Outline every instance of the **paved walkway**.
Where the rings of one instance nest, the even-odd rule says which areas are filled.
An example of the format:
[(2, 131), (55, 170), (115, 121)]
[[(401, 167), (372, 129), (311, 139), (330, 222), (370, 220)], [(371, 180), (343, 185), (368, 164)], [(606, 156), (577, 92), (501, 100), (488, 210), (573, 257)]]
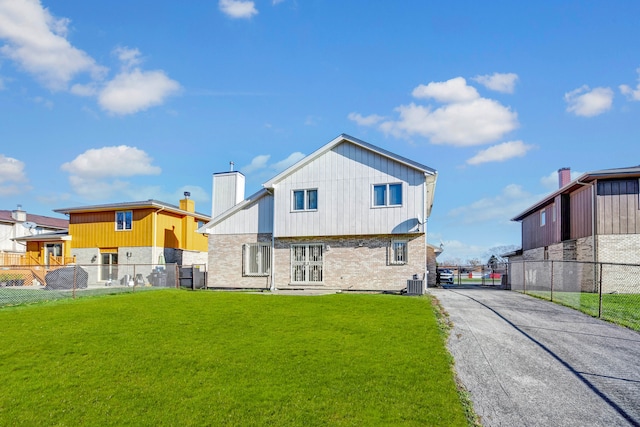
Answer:
[(454, 324), (448, 343), (459, 378), (471, 394), (475, 409), (484, 426), (640, 426), (640, 333), (592, 318), (577, 311), (515, 292), (483, 288), (469, 289), (429, 289), (430, 293), (440, 300)]

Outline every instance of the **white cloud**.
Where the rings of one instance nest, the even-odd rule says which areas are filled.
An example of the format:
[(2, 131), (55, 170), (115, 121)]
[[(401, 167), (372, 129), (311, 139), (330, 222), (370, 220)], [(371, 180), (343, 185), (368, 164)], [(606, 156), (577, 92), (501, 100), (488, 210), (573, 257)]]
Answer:
[(374, 114), (367, 116), (363, 116), (358, 113), (352, 112), (348, 114), (348, 119), (355, 122), (359, 125), (364, 126), (371, 126), (383, 121), (385, 117)]
[(394, 109), (400, 114), (397, 120), (386, 120), (376, 114), (364, 117), (357, 113), (350, 113), (348, 118), (363, 126), (378, 126), (379, 130), (386, 134), (401, 138), (409, 138), (416, 135), (428, 138), (435, 144), (447, 144), (457, 146), (471, 146), (489, 143), (499, 139), (519, 126), (516, 112), (494, 100), (481, 97), (475, 88), (468, 85), (464, 78), (457, 77), (444, 82), (432, 82), (426, 85), (419, 85), (411, 92), (414, 97), (420, 99), (431, 99), (445, 104), (437, 108), (431, 105), (423, 105), (413, 102), (407, 105), (401, 105)]
[(443, 250), (442, 254), (438, 258), (438, 262), (445, 265), (451, 262), (454, 264), (466, 264), (471, 259), (482, 259), (482, 255), (487, 251), (488, 247), (465, 243), (458, 240), (440, 240)]
[[(7, 43), (0, 47), (0, 54), (10, 58), (44, 85), (51, 90), (67, 90), (72, 80), (81, 74), (89, 74), (91, 81), (84, 83), (71, 85), (70, 93), (80, 96), (98, 96), (98, 101), (103, 110), (116, 114), (132, 114), (163, 103), (166, 98), (179, 90), (180, 86), (176, 81), (172, 80), (162, 71), (142, 71), (136, 67), (141, 61), (141, 54), (139, 50), (126, 47), (118, 47), (113, 51), (122, 64), (121, 72), (110, 81), (103, 83), (108, 69), (99, 65), (85, 52), (74, 47), (66, 38), (70, 21), (66, 18), (56, 18), (37, 0), (0, 0), (0, 39)], [(0, 80), (0, 90), (4, 86)]]
[(452, 218), (460, 218), (461, 223), (468, 224), (479, 223), (493, 221), (497, 220), (503, 223), (509, 223), (511, 218), (519, 213), (539, 200), (540, 196), (531, 194), (525, 191), (520, 185), (510, 184), (505, 187), (499, 195), (480, 199), (468, 205), (459, 207), (450, 211), (448, 215)]
[[(544, 188), (551, 192), (559, 189), (559, 180), (558, 171), (554, 170), (547, 175), (541, 178), (540, 182)], [(585, 172), (575, 171), (571, 170), (570, 173), (572, 181), (576, 179), (581, 176)]]
[(268, 169), (272, 172), (278, 173), (294, 164), (306, 156), (300, 152), (293, 152), (286, 158), (277, 162), (270, 164), (271, 155), (259, 155), (253, 158), (250, 164), (242, 167), (240, 170), (247, 175), (256, 171), (263, 169)]
[(247, 19), (259, 13), (255, 7), (255, 3), (253, 1), (235, 0), (219, 0), (219, 8), (223, 13), (232, 18), (242, 18)]
[(471, 79), (492, 90), (504, 93), (514, 93), (515, 84), (518, 79), (518, 75), (514, 73), (495, 73), (491, 75), (487, 75), (477, 76)]
[(265, 168), (271, 156), (269, 155), (258, 155), (252, 159), (250, 164), (245, 166), (240, 169), (244, 174), (249, 174), (257, 170)]
[(136, 48), (130, 48), (126, 47), (118, 47), (114, 49), (114, 53), (122, 63), (124, 69), (129, 69), (141, 63), (140, 55), (141, 56), (140, 51)]
[(475, 88), (466, 84), (466, 80), (461, 77), (457, 77), (444, 82), (432, 82), (426, 85), (420, 85), (412, 91), (412, 96), (419, 99), (423, 98), (426, 99), (432, 98), (441, 103), (456, 103), (472, 101), (478, 99), (480, 96)]
[(123, 71), (107, 84), (98, 96), (98, 101), (102, 109), (114, 114), (122, 115), (131, 114), (148, 109), (153, 106), (161, 105), (167, 97), (177, 93), (180, 89), (180, 84), (170, 78), (162, 71), (142, 71), (136, 68), (130, 71)]
[[(624, 84), (619, 86), (620, 91), (623, 95), (627, 96), (628, 99), (634, 101), (640, 101), (640, 83), (639, 81), (635, 89), (629, 86)], [(640, 81), (640, 69), (639, 67), (636, 71), (639, 75), (638, 80)]]
[(54, 104), (53, 103), (52, 101), (42, 97), (38, 96), (33, 99), (33, 100), (36, 104), (41, 105), (50, 110), (53, 109)]
[(70, 172), (69, 181), (75, 193), (92, 200), (107, 199), (116, 192), (125, 193), (129, 187), (129, 183), (118, 178), (140, 175), (158, 175), (161, 171), (161, 167), (153, 166), (151, 157), (144, 151), (134, 147), (122, 146), (105, 147), (98, 149), (90, 149), (79, 155), (71, 162), (64, 163), (61, 167), (62, 171)]
[(87, 53), (72, 46), (66, 38), (69, 20), (65, 18), (55, 18), (42, 6), (38, 0), (6, 0), (0, 2), (0, 39), (4, 39), (8, 43), (0, 48), (0, 53), (16, 62), (48, 88), (52, 90), (61, 90), (66, 89), (69, 82), (77, 75), (83, 73), (88, 73), (95, 79), (100, 79), (106, 72), (105, 68), (98, 65)]
[(474, 165), (490, 162), (502, 162), (515, 157), (524, 157), (527, 151), (528, 151), (534, 147), (532, 145), (528, 145), (519, 140), (517, 141), (510, 141), (499, 144), (480, 151), (473, 157), (467, 160), (467, 164)]
[(25, 165), (22, 161), (0, 154), (0, 196), (7, 196), (22, 193), (31, 188), (26, 185), (27, 179), (24, 169)]
[(306, 156), (300, 152), (295, 152), (291, 154), (286, 158), (280, 161), (272, 165), (271, 164), (271, 168), (277, 172), (284, 170), (296, 163), (300, 160)]
[(152, 158), (144, 151), (137, 148), (123, 145), (118, 146), (105, 147), (97, 149), (90, 149), (79, 155), (73, 161), (62, 164), (61, 169), (75, 176), (82, 178), (101, 178), (124, 177), (139, 175), (158, 175), (162, 168), (152, 165)]
[(567, 112), (571, 112), (578, 116), (591, 117), (604, 113), (611, 108), (614, 94), (611, 88), (599, 87), (592, 90), (586, 85), (565, 94), (564, 98), (568, 105)]
[(383, 132), (398, 137), (405, 137), (416, 135), (427, 137), (435, 144), (448, 144), (456, 146), (470, 146), (484, 144), (498, 139), (518, 126), (517, 114), (494, 100), (479, 98), (469, 102), (449, 104), (434, 110), (430, 107), (421, 106), (414, 103), (396, 108), (400, 116), (399, 120), (383, 122), (379, 127)]

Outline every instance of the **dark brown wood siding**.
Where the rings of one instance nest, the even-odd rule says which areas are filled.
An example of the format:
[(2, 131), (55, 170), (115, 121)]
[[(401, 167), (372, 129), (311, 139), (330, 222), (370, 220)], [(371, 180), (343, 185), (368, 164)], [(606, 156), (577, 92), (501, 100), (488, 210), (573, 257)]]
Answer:
[(570, 238), (575, 239), (590, 236), (592, 233), (592, 186), (584, 186), (584, 187), (570, 194)]
[[(553, 220), (554, 216), (553, 212), (555, 205), (552, 203), (528, 216), (522, 220), (522, 234), (523, 250), (527, 250), (546, 246), (558, 242), (557, 225), (558, 219), (556, 214), (556, 221)], [(545, 218), (545, 223), (541, 226), (541, 217), (543, 211)]]
[(610, 180), (598, 181), (597, 213), (598, 221), (597, 228), (598, 234), (640, 234), (640, 213), (638, 201), (639, 195), (639, 184), (638, 179), (628, 179), (626, 180)]

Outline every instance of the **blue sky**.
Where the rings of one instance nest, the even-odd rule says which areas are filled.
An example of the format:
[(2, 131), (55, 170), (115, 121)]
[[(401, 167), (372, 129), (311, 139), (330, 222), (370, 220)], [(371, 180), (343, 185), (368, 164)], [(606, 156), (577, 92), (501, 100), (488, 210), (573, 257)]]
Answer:
[(91, 204), (156, 199), (175, 204), (189, 190), (199, 212), (211, 214), (211, 173), (229, 170), (230, 161), (247, 176), (247, 196), (276, 173), (344, 132), (429, 166), (439, 171), (434, 207), (428, 226), (428, 242), (445, 247), (442, 259), (486, 259), (489, 248), (520, 244), (520, 226), (509, 219), (557, 187), (557, 169), (568, 166), (575, 173), (639, 164), (640, 106), (640, 2), (635, 0), (583, 1), (408, 1), (398, 2), (291, 0), (95, 1), (0, 0), (0, 208), (13, 209), (20, 203), (29, 213), (56, 216), (52, 209)]

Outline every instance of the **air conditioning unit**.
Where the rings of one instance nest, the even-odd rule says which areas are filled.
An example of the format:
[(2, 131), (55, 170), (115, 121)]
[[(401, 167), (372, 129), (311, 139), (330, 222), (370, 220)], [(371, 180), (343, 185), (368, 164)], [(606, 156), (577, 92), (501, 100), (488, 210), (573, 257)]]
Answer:
[(416, 279), (411, 279), (407, 281), (407, 295), (421, 295), (425, 294), (424, 280)]

